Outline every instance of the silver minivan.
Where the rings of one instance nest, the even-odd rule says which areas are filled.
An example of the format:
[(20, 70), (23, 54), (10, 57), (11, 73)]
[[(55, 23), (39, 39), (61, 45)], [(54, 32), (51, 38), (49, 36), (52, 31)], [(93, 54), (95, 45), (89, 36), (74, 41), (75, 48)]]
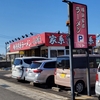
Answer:
[(31, 68), (27, 68), (26, 73), (25, 79), (28, 81), (33, 82), (36, 86), (37, 83), (40, 84), (46, 83), (50, 88), (54, 83), (54, 75), (56, 63), (56, 60), (43, 60), (41, 61), (36, 61), (32, 62), (31, 66), (29, 67)]
[(34, 57), (23, 57), (15, 58), (15, 59), (12, 65), (12, 78), (14, 78), (18, 80), (18, 81), (21, 80), (25, 80), (25, 76), (26, 68), (30, 67), (30, 63), (31, 65), (32, 61), (43, 60), (48, 59), (49, 58), (42, 57), (38, 57), (32, 56)]

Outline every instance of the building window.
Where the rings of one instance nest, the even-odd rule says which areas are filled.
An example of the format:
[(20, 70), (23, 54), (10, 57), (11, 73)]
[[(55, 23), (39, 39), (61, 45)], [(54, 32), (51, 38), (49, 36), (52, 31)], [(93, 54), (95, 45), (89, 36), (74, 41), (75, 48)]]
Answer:
[(42, 57), (48, 57), (48, 49), (43, 50), (41, 51)]
[(50, 50), (50, 57), (57, 57), (57, 50)]
[(50, 57), (56, 57), (62, 55), (64, 55), (64, 50), (50, 50)]
[(58, 57), (60, 55), (64, 55), (64, 50), (58, 50)]
[(69, 49), (66, 50), (66, 55), (69, 55)]

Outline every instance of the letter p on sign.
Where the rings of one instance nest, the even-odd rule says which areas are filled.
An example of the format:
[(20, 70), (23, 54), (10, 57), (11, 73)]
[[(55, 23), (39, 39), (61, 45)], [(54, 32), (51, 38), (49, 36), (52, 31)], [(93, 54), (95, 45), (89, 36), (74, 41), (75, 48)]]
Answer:
[(84, 36), (82, 35), (78, 35), (78, 42), (84, 42)]

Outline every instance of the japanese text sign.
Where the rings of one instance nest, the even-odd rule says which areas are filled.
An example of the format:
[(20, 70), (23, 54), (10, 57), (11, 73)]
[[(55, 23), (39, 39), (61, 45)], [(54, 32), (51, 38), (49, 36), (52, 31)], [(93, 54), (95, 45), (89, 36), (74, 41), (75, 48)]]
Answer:
[[(42, 44), (44, 44), (46, 46), (69, 46), (69, 34), (64, 34), (50, 33), (51, 32), (47, 33), (38, 34), (34, 36), (26, 38), (22, 40), (17, 41), (10, 44), (10, 52), (12, 52), (17, 51), (30, 49), (36, 46), (38, 46)], [(88, 46), (96, 46), (96, 35), (91, 35), (93, 34), (89, 35), (88, 36)]]
[(88, 29), (87, 24), (87, 6), (83, 4), (75, 3), (71, 4), (73, 5), (73, 31), (74, 35), (73, 33), (74, 39), (74, 48), (88, 48), (88, 39), (87, 41), (88, 37), (87, 39), (88, 33), (87, 27)]
[(11, 52), (21, 50), (26, 50), (31, 48), (32, 47), (37, 46), (41, 44), (44, 44), (45, 42), (45, 34), (37, 34), (37, 35), (23, 39), (24, 40), (20, 40), (16, 42), (10, 44), (10, 50)]
[(69, 44), (68, 43), (68, 39), (67, 38), (68, 34), (58, 34), (54, 33), (56, 34), (48, 33), (46, 34), (45, 35), (45, 40), (46, 38), (45, 42), (46, 40), (45, 45), (48, 46), (68, 46)]
[(96, 35), (90, 34), (88, 36), (88, 46), (96, 46)]

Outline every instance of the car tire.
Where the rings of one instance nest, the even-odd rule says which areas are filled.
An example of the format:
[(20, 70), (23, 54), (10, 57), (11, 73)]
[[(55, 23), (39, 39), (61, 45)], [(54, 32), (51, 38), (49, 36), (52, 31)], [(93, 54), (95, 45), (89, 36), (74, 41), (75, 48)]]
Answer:
[(98, 96), (98, 100), (100, 100), (100, 96)]
[(17, 79), (17, 82), (21, 82), (21, 80)]
[(49, 76), (46, 81), (47, 86), (50, 88), (54, 85), (54, 76)]
[(25, 82), (26, 82), (25, 77), (24, 77), (22, 81)]
[(77, 83), (76, 81), (75, 87), (75, 91), (79, 93), (82, 93), (84, 90), (85, 86), (83, 81), (78, 81)]
[(39, 87), (41, 85), (38, 83), (34, 83), (34, 84), (35, 87)]

